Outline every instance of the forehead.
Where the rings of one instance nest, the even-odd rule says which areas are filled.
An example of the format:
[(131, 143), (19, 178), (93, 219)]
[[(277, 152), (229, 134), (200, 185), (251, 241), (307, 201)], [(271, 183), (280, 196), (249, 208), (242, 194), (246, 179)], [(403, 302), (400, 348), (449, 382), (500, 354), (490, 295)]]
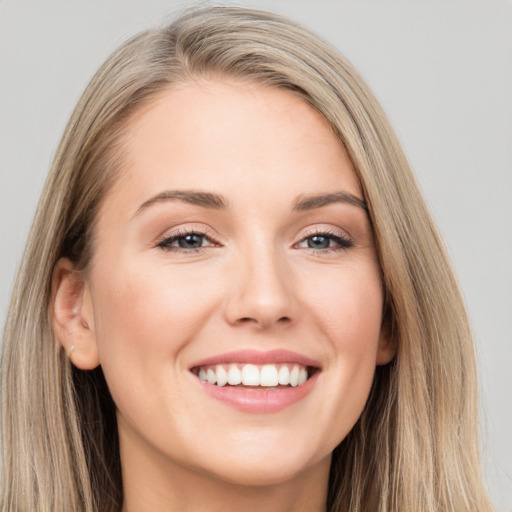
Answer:
[(226, 195), (251, 198), (257, 193), (279, 191), (282, 199), (304, 193), (323, 193), (341, 188), (357, 196), (361, 195), (358, 180), (345, 151), (330, 126), (321, 115), (301, 99), (289, 91), (257, 84), (224, 79), (190, 83), (163, 91), (129, 121), (123, 145), (125, 166), (120, 180), (113, 190), (114, 194), (122, 189), (125, 200), (135, 195), (139, 202), (166, 189), (199, 189)]

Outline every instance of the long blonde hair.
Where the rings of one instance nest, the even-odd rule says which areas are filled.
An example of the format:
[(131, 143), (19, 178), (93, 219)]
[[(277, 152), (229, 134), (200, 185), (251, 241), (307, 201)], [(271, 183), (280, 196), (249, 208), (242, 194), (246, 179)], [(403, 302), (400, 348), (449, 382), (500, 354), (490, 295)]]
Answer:
[(199, 77), (234, 76), (293, 91), (327, 119), (351, 158), (359, 178), (374, 231), (386, 298), (386, 321), (397, 347), (397, 358), (387, 366), (378, 367), (368, 402), (359, 421), (334, 452), (329, 485), (328, 508), (331, 512), (488, 511), (492, 509), (483, 487), (479, 463), (476, 366), (472, 339), (460, 293), (442, 245), (399, 144), (381, 108), (361, 78), (336, 50), (298, 25), (271, 13), (232, 7), (214, 7), (187, 12), (169, 26), (147, 31), (126, 42), (105, 62), (86, 89), (66, 129), (41, 198), (14, 290), (5, 330), (2, 363), (2, 511), (49, 512), (119, 512), (122, 504), (122, 485), (114, 406), (101, 370), (81, 371), (72, 366), (53, 334), (50, 319), (51, 279), (58, 258), (66, 256), (85, 269), (94, 249), (94, 221), (99, 206), (122, 165), (122, 156), (117, 148), (131, 114), (164, 89)]

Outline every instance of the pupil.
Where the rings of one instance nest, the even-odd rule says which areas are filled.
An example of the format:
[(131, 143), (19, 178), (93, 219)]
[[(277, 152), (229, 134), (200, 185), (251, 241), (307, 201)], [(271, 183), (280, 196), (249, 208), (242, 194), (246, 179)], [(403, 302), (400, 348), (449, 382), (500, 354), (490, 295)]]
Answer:
[(330, 241), (327, 237), (321, 236), (313, 236), (308, 239), (308, 246), (309, 248), (320, 249), (329, 248), (330, 242)]
[(181, 248), (196, 248), (201, 247), (202, 243), (202, 236), (200, 235), (194, 234), (190, 234), (180, 238), (179, 237), (178, 244)]

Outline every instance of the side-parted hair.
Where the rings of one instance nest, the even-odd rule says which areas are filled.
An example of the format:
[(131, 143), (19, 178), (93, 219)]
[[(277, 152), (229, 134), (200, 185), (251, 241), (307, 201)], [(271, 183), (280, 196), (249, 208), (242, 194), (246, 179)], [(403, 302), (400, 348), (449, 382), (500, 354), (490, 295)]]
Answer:
[(94, 251), (95, 220), (101, 202), (124, 165), (120, 148), (131, 115), (165, 90), (200, 79), (231, 77), (288, 90), (308, 103), (328, 121), (352, 161), (363, 192), (374, 233), (385, 293), (385, 320), (398, 350), (394, 362), (376, 369), (373, 387), (361, 418), (333, 453), (327, 509), (332, 512), (487, 512), (493, 510), (482, 483), (479, 454), (476, 365), (472, 337), (462, 299), (444, 249), (396, 137), (375, 97), (350, 64), (331, 46), (293, 22), (271, 13), (235, 7), (214, 7), (186, 12), (169, 26), (145, 31), (122, 45), (100, 68), (83, 94), (64, 133), (40, 201), (14, 289), (4, 335), (2, 361), (2, 479), (1, 512), (120, 512), (123, 497), (115, 408), (100, 367), (86, 372), (74, 367), (53, 334), (51, 323), (52, 272), (59, 258), (68, 257), (81, 269), (86, 269)]

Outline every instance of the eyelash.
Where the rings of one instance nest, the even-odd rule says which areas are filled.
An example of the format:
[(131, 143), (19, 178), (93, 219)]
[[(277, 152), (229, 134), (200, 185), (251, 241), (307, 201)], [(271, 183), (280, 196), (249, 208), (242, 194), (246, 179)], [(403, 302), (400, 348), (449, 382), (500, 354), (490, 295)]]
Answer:
[[(208, 232), (195, 229), (182, 229), (162, 239), (156, 246), (167, 252), (173, 251), (174, 252), (197, 253), (211, 247), (219, 247), (221, 244), (216, 241)], [(316, 254), (324, 254), (349, 249), (354, 246), (354, 242), (344, 235), (330, 230), (315, 230), (302, 238), (294, 247), (297, 248), (301, 244), (314, 237), (321, 237), (335, 242), (336, 246), (322, 249), (317, 249), (310, 247), (305, 248)], [(172, 244), (191, 235), (200, 237), (207, 240), (211, 244), (204, 247), (188, 248), (172, 246)]]

